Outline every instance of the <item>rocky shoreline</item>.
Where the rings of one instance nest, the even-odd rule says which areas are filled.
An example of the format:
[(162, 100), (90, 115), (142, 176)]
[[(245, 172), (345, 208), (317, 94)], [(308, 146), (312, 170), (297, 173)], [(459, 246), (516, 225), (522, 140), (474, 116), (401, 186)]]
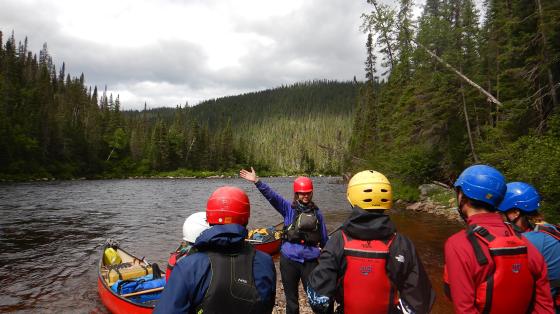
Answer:
[(450, 220), (461, 221), (461, 219), (456, 209), (456, 199), (453, 190), (437, 184), (424, 184), (420, 186), (419, 185), (420, 195), (419, 201), (406, 204), (404, 207), (408, 210), (443, 216)]
[(411, 211), (420, 212), (442, 216), (450, 220), (462, 221), (458, 213), (455, 208), (456, 207), (451, 207), (436, 203), (429, 199), (427, 200), (423, 200), (416, 202), (410, 204), (406, 206), (406, 209)]

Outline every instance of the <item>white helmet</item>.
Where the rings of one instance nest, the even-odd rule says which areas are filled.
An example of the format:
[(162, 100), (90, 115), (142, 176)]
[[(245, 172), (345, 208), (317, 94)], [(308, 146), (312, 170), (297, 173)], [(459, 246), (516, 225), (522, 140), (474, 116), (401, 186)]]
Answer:
[(197, 212), (190, 215), (185, 221), (183, 225), (183, 239), (191, 243), (195, 243), (196, 239), (202, 232), (210, 227), (207, 221), (205, 212)]

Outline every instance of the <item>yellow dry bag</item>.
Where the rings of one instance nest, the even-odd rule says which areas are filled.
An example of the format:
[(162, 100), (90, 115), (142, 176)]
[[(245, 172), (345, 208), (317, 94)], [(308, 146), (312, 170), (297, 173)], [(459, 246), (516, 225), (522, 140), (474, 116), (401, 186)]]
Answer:
[(108, 248), (104, 250), (103, 261), (105, 265), (111, 265), (118, 264), (122, 263), (122, 261), (116, 250), (112, 248)]

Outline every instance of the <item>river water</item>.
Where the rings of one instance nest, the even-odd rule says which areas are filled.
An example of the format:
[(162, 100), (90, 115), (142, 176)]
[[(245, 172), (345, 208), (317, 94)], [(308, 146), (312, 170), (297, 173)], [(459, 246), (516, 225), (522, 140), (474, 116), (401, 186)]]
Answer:
[[(234, 185), (243, 189), (248, 193), (251, 203), (251, 217), (249, 227), (260, 227), (274, 225), (283, 221), (281, 216), (273, 209), (252, 184), (240, 179), (159, 179), (137, 180), (58, 181), (10, 184), (0, 184), (0, 312), (39, 313), (107, 313), (97, 294), (97, 264), (101, 247), (107, 238), (117, 239), (123, 248), (139, 256), (145, 256), (150, 262), (157, 262), (164, 270), (169, 252), (176, 248), (182, 236), (182, 225), (185, 218), (191, 213), (204, 210), (208, 196), (219, 186)], [(448, 236), (460, 229), (461, 225), (440, 217), (397, 210), (390, 213), (400, 232), (408, 236), (413, 240), (436, 289), (437, 298), (433, 313), (451, 313), (452, 309), (442, 292), (443, 243)], [(324, 213), (329, 231), (337, 228), (350, 212), (345, 195), (345, 185), (340, 183), (338, 178), (314, 178), (315, 189), (314, 200)], [(291, 200), (292, 178), (264, 178), (277, 192)]]

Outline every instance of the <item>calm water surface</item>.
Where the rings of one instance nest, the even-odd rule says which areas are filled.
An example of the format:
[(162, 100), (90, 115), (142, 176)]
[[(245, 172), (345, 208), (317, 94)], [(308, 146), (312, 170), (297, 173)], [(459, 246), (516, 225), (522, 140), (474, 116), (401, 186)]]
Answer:
[[(97, 263), (101, 247), (107, 238), (115, 238), (127, 250), (158, 264), (164, 269), (168, 255), (177, 245), (182, 236), (182, 225), (185, 218), (193, 212), (204, 210), (207, 198), (218, 186), (235, 185), (245, 190), (250, 197), (252, 209), (249, 227), (261, 227), (278, 224), (283, 220), (261, 195), (253, 185), (241, 179), (189, 179), (183, 180), (163, 179), (141, 180), (58, 181), (53, 182), (6, 184), (0, 184), (0, 312), (83, 313), (107, 313), (96, 293)], [(460, 224), (450, 222), (446, 219), (424, 214), (396, 211), (391, 214), (399, 230), (413, 240), (431, 278), (438, 295), (433, 313), (448, 313), (452, 311), (442, 292), (443, 243), (447, 237), (461, 228)], [(314, 200), (325, 214), (328, 230), (334, 230), (346, 218), (350, 210), (346, 202), (345, 185), (339, 183), (339, 178), (314, 178), (315, 189)], [(291, 199), (292, 178), (265, 178), (264, 180), (285, 197)]]

